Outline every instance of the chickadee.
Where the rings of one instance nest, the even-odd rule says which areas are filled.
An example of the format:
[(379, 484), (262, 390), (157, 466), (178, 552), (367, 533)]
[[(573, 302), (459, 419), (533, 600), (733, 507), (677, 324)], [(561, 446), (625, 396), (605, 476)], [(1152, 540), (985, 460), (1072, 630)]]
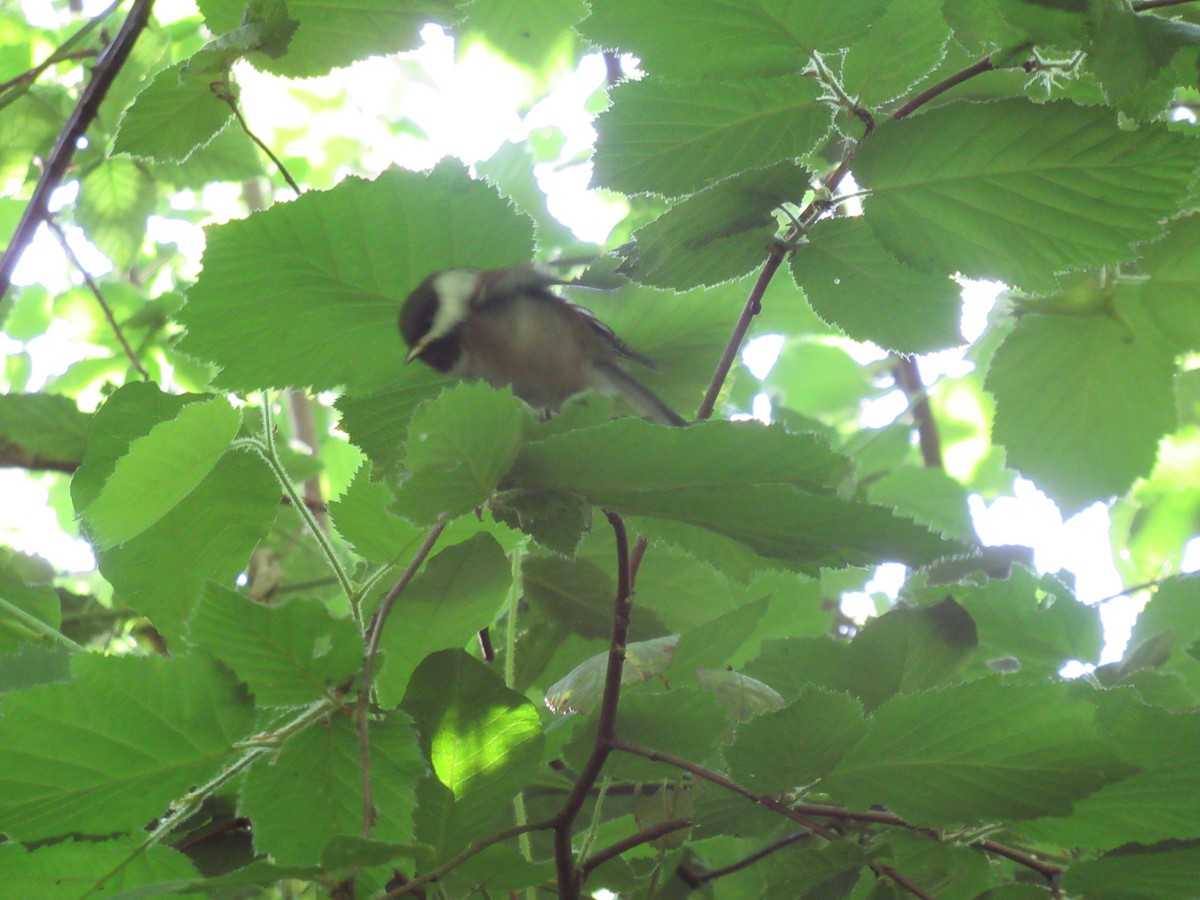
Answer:
[(411, 350), (405, 362), (420, 359), (435, 370), (461, 378), (484, 381), (496, 387), (510, 386), (514, 394), (540, 410), (556, 412), (568, 398), (588, 390), (624, 396), (650, 420), (666, 425), (684, 426), (688, 423), (621, 367), (622, 357), (653, 369), (653, 363), (624, 344), (614, 332), (588, 312), (551, 292), (550, 287), (567, 283), (531, 265), (489, 270), (461, 268), (431, 273), (407, 298), (400, 313), (399, 329)]

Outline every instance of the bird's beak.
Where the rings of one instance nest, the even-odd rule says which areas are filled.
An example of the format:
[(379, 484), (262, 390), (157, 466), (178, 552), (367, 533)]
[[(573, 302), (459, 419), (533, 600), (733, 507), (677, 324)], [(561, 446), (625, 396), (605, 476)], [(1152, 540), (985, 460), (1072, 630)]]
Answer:
[(408, 364), (420, 357), (430, 342), (428, 338), (423, 338), (413, 347), (405, 359), (405, 363)]

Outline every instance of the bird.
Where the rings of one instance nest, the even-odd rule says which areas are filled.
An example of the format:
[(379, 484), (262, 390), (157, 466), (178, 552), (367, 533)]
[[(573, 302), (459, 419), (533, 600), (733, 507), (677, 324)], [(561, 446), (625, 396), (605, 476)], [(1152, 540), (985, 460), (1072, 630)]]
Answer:
[(554, 293), (550, 288), (569, 284), (533, 263), (493, 269), (453, 268), (431, 273), (409, 294), (400, 311), (399, 329), (410, 350), (405, 363), (418, 359), (439, 372), (468, 380), (482, 380), (497, 388), (510, 387), (515, 395), (545, 414), (556, 413), (567, 399), (588, 391), (625, 397), (650, 421), (681, 428), (689, 423), (622, 368), (626, 360), (654, 369), (654, 363), (628, 346), (592, 313)]

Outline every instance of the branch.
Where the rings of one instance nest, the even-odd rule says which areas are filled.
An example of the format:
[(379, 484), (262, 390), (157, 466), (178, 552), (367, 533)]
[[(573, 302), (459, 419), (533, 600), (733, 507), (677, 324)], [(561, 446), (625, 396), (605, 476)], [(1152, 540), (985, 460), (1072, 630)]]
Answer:
[(627, 851), (642, 844), (651, 842), (673, 832), (691, 827), (691, 819), (685, 818), (659, 823), (613, 844), (589, 857), (580, 867), (582, 881), (591, 871)]
[(795, 810), (789, 805), (771, 796), (754, 793), (721, 774), (675, 756), (621, 740), (614, 737), (609, 742), (610, 749), (622, 751), (681, 769), (726, 789), (804, 826), (807, 831), (832, 842), (838, 840), (839, 836)]
[(616, 539), (618, 583), (614, 604), (613, 625), (603, 694), (600, 707), (596, 737), (591, 753), (564, 804), (554, 821), (554, 842), (559, 896), (565, 900), (579, 897), (581, 874), (576, 866), (571, 843), (571, 829), (602, 769), (615, 739), (616, 717), (632, 609), (632, 588), (629, 543), (623, 520), (618, 514), (605, 511)]
[[(60, 62), (86, 59), (98, 57), (100, 51), (92, 49), (65, 52), (61, 46), (41, 63), (12, 78), (0, 83), (0, 95), (16, 86), (22, 85), (36, 81), (47, 68)], [(101, 17), (109, 15), (119, 4), (120, 0), (102, 13)]]
[(891, 118), (895, 120), (903, 119), (932, 100), (960, 84), (978, 75), (996, 69), (990, 57), (986, 57), (963, 69), (919, 94), (892, 114)]
[(687, 869), (681, 876), (692, 888), (698, 888), (709, 882), (742, 870), (786, 847), (801, 840), (811, 837), (810, 831), (799, 831), (786, 836), (762, 848), (739, 861), (724, 867), (706, 872), (695, 872)]
[(413, 893), (425, 884), (436, 881), (467, 860), (493, 845), (520, 835), (536, 831), (547, 830), (555, 826), (555, 819), (545, 819), (533, 823), (517, 826), (495, 834), (476, 843), (441, 866), (409, 881), (398, 888), (383, 895), (381, 900), (385, 900)]
[(66, 234), (52, 217), (46, 216), (45, 223), (54, 234), (69, 259), (81, 275), (85, 283), (97, 301), (124, 352), (129, 359), (132, 366), (145, 381), (152, 381), (151, 377), (128, 342), (110, 307), (107, 303), (98, 285), (69, 244)]
[(1135, 0), (1131, 5), (1134, 12), (1163, 8), (1194, 2), (1194, 0)]
[(280, 160), (272, 151), (249, 127), (242, 113), (235, 97), (229, 85), (223, 81), (215, 81), (209, 84), (211, 92), (228, 105), (243, 131), (273, 162), (297, 197), (301, 196), (302, 192), (299, 186), (290, 173)]
[(928, 398), (928, 393), (921, 377), (916, 358), (893, 354), (893, 373), (897, 384), (908, 398), (910, 411), (917, 429), (919, 445), (925, 467), (944, 468), (939, 431)]
[(767, 287), (783, 260), (786, 251), (782, 247), (772, 246), (769, 256), (751, 292), (737, 321), (695, 417), (695, 421), (703, 421), (711, 418), (718, 398), (751, 324), (753, 319), (761, 309), (761, 301)]
[(399, 596), (406, 588), (436, 543), (448, 523), (442, 517), (431, 529), (425, 540), (372, 617), (367, 630), (367, 639), (355, 711), (355, 719), (359, 740), (363, 801), (363, 838), (369, 837), (375, 817), (370, 769), (369, 721), (367, 713), (369, 705), (373, 679), (373, 671), (384, 626)]
[(78, 142), (96, 116), (107, 93), (128, 57), (138, 37), (148, 22), (154, 0), (134, 0), (133, 6), (116, 37), (100, 58), (88, 82), (47, 160), (45, 167), (0, 262), (0, 300), (6, 295), (16, 265), (40, 224), (47, 218), (50, 195), (59, 186), (73, 159)]

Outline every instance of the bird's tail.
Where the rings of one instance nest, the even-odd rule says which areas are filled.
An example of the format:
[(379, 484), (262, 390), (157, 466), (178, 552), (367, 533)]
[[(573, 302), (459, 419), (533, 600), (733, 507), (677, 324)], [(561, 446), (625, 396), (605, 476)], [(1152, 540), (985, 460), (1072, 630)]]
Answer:
[(607, 392), (623, 395), (650, 420), (660, 424), (677, 427), (686, 427), (689, 423), (680, 416), (647, 388), (615, 364), (593, 361), (593, 367), (603, 384), (598, 387), (607, 388)]

